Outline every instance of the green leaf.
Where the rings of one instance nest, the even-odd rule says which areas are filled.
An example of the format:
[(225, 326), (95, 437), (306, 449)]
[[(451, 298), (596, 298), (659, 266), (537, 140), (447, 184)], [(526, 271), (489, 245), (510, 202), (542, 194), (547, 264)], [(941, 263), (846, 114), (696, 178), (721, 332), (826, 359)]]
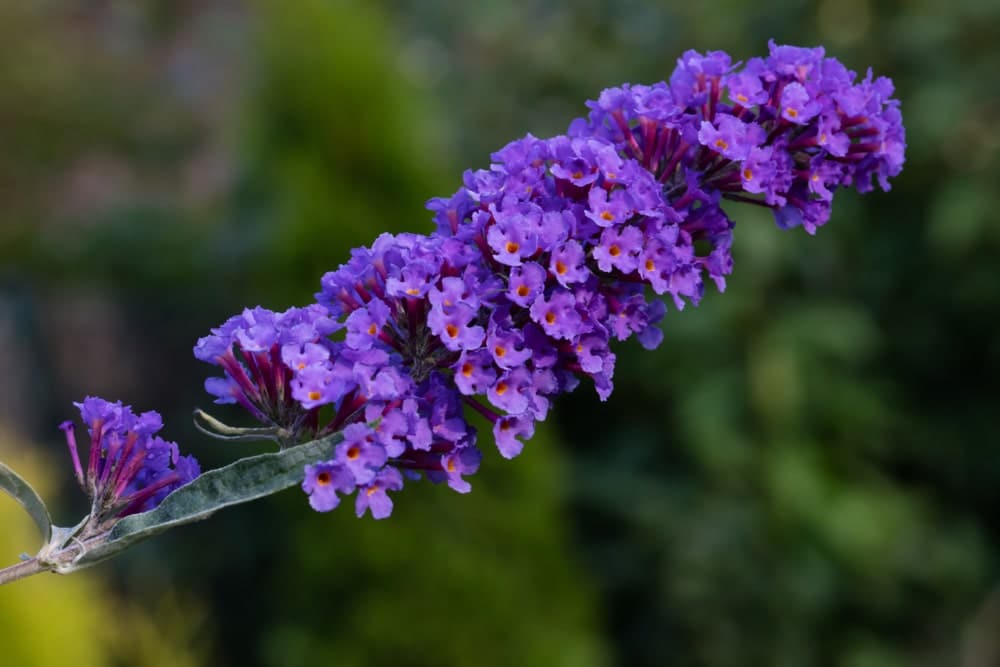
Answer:
[(3, 463), (0, 463), (0, 488), (9, 494), (22, 505), (34, 521), (42, 536), (44, 543), (48, 543), (51, 537), (52, 525), (51, 517), (45, 504), (39, 495), (24, 479)]
[(140, 541), (177, 526), (207, 518), (220, 509), (247, 502), (276, 493), (302, 482), (304, 465), (331, 458), (334, 446), (344, 438), (339, 432), (330, 436), (280, 451), (241, 459), (227, 466), (209, 471), (167, 496), (158, 507), (148, 512), (127, 517), (115, 524), (107, 541), (87, 550), (68, 567), (60, 571), (67, 572), (89, 566), (111, 557)]

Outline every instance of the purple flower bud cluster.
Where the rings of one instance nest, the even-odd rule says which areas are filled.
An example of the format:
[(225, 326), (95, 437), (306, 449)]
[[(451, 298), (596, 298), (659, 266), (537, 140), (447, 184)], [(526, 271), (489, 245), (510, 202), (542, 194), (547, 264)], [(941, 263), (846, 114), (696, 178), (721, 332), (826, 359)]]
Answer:
[[(465, 172), (463, 187), (451, 197), (428, 201), (438, 227), (433, 235), (381, 235), (370, 248), (355, 249), (347, 263), (322, 278), (316, 304), (277, 315), (259, 308), (232, 319), (196, 346), (196, 356), (221, 366), (228, 376), (206, 385), (222, 402), (239, 402), (260, 420), (294, 429), (311, 422), (314, 434), (343, 430), (344, 439), (330, 460), (307, 467), (303, 487), (317, 511), (333, 510), (342, 495), (356, 492), (356, 513), (387, 517), (393, 506), (387, 492), (401, 490), (404, 478), (425, 476), (463, 493), (471, 488), (463, 476), (476, 471), (481, 459), (474, 428), (464, 419), (466, 406), (486, 418), (503, 457), (517, 456), (557, 397), (589, 377), (602, 401), (611, 394), (615, 358), (610, 344), (634, 337), (649, 350), (662, 341), (663, 301), (646, 294), (668, 295), (678, 309), (701, 300), (706, 275), (722, 291), (733, 264), (730, 250), (734, 225), (720, 205), (723, 198), (769, 206), (781, 228), (802, 225), (811, 234), (828, 219), (833, 190), (844, 184), (868, 191), (875, 175), (884, 189), (903, 163), (904, 134), (889, 79), (861, 80), (821, 50), (770, 45), (770, 56), (736, 68), (725, 53), (685, 53), (668, 83), (607, 89), (566, 134), (545, 140), (528, 135), (495, 153), (489, 169)], [(331, 416), (321, 429), (315, 415), (322, 409)]]
[(180, 456), (177, 444), (164, 440), (156, 434), (163, 426), (160, 414), (152, 410), (135, 416), (131, 407), (118, 402), (114, 403), (95, 397), (86, 397), (82, 403), (76, 403), (90, 437), (89, 456), (86, 469), (82, 467), (77, 445), (73, 422), (68, 420), (60, 425), (65, 434), (78, 482), (92, 500), (92, 520), (99, 522), (153, 509), (172, 491), (196, 478), (200, 473), (199, 463), (191, 456)]

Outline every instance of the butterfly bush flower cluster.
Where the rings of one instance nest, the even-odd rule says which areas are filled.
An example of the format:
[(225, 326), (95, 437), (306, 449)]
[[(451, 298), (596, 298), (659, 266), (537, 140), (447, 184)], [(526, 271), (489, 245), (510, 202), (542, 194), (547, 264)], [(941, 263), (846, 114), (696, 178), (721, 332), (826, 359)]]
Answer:
[(545, 140), (528, 135), (495, 153), (490, 168), (465, 173), (463, 187), (450, 197), (428, 202), (438, 229), (432, 234), (381, 235), (369, 248), (354, 249), (348, 262), (323, 277), (316, 304), (277, 313), (257, 307), (233, 318), (197, 343), (195, 356), (220, 367), (225, 376), (208, 380), (206, 387), (221, 403), (238, 403), (263, 423), (307, 439), (341, 430), (344, 437), (329, 460), (306, 467), (303, 487), (316, 511), (329, 511), (354, 492), (357, 515), (389, 516), (393, 506), (388, 492), (421, 475), (464, 493), (482, 458), (466, 411), (479, 413), (491, 424), (493, 440), (504, 458), (517, 456), (558, 395), (587, 380), (603, 401), (612, 393), (615, 359), (611, 343), (634, 337), (649, 350), (661, 343), (665, 295), (678, 310), (701, 301), (706, 277), (722, 292), (733, 266), (731, 247), (734, 224), (721, 205), (724, 198), (771, 208), (779, 228), (802, 226), (811, 234), (828, 220), (833, 193), (842, 186), (869, 192), (874, 178), (884, 190), (903, 165), (905, 143), (900, 111), (888, 78), (858, 77), (820, 49), (778, 46), (771, 42), (769, 56), (735, 65), (725, 52), (685, 53), (668, 82), (610, 88), (588, 104), (590, 115), (572, 122), (567, 133)]
[(88, 396), (82, 403), (76, 403), (90, 439), (86, 469), (81, 463), (73, 421), (66, 421), (59, 427), (64, 431), (78, 483), (92, 501), (91, 520), (98, 526), (115, 519), (154, 508), (172, 491), (196, 478), (200, 473), (199, 464), (193, 456), (180, 456), (177, 444), (163, 439), (157, 435), (163, 425), (161, 415), (153, 410), (135, 415), (129, 405)]

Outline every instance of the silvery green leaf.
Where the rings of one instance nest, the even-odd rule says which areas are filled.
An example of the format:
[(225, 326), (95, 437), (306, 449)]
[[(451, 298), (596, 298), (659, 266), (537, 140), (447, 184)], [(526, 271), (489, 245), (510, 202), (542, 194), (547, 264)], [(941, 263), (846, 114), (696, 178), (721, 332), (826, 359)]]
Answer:
[(227, 466), (209, 471), (169, 495), (154, 509), (148, 512), (129, 516), (117, 522), (110, 532), (107, 540), (89, 548), (70, 565), (59, 571), (68, 572), (92, 565), (110, 557), (140, 541), (177, 526), (204, 519), (223, 508), (247, 502), (281, 491), (304, 481), (304, 465), (332, 458), (334, 446), (344, 438), (339, 432), (329, 436), (280, 451), (241, 459)]
[(34, 521), (42, 536), (44, 544), (51, 540), (52, 522), (48, 509), (39, 495), (26, 481), (5, 464), (0, 463), (0, 489), (6, 492), (21, 504)]

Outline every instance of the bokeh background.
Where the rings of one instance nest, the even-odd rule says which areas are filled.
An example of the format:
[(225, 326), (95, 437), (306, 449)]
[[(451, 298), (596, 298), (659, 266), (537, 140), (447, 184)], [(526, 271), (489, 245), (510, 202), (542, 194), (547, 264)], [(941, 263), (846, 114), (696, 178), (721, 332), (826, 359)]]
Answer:
[[(68, 578), (46, 575), (0, 589), (0, 663), (7, 665), (475, 666), (994, 667), (1000, 664), (1000, 387), (1000, 158), (1000, 3), (990, 0), (664, 1), (606, 0), (457, 3), (452, 0), (0, 0), (0, 457), (58, 499), (57, 520), (67, 525), (83, 511), (56, 423), (74, 414), (71, 402), (92, 393), (165, 413), (167, 435), (212, 467), (249, 452), (247, 447), (210, 442), (191, 428), (190, 409), (210, 404), (200, 385), (211, 371), (190, 356), (194, 340), (247, 304), (282, 308), (309, 302), (321, 276), (381, 231), (430, 231), (424, 200), (456, 190), (463, 168), (487, 166), (489, 153), (524, 133), (557, 134), (605, 85), (662, 80), (685, 49), (725, 49), (741, 60), (765, 52), (767, 40), (825, 47), (850, 67), (893, 76), (908, 128), (908, 163), (889, 194), (838, 194), (831, 223), (815, 237), (780, 230), (756, 210), (737, 209), (736, 268), (726, 295), (710, 293), (699, 308), (668, 314), (660, 350), (621, 349), (616, 394), (604, 405), (585, 387), (560, 402), (542, 433), (511, 463), (490, 449), (468, 497), (424, 483), (408, 486), (389, 521), (355, 520), (350, 507), (318, 516), (294, 490), (154, 539), (114, 562)], [(0, 498), (0, 554), (5, 565), (36, 546), (30, 523), (9, 499)]]

